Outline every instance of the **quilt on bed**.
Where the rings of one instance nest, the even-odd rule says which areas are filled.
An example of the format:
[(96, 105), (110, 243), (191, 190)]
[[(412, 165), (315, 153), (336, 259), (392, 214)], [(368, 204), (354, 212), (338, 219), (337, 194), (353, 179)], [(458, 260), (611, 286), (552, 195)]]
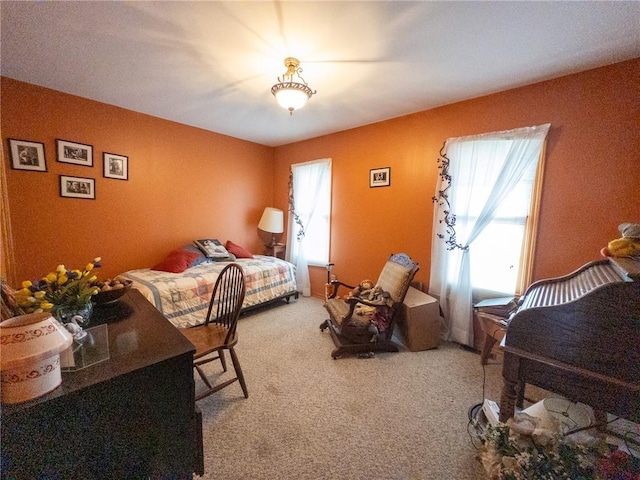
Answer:
[[(178, 328), (185, 328), (203, 323), (215, 282), (220, 272), (228, 263), (224, 262), (210, 262), (190, 268), (181, 273), (172, 273), (148, 269), (131, 270), (119, 276), (132, 280), (134, 288), (140, 290), (142, 294)], [(243, 305), (244, 309), (276, 299), (296, 291), (295, 265), (274, 257), (255, 255), (253, 259), (240, 258), (235, 261), (244, 269), (246, 284), (246, 293)]]

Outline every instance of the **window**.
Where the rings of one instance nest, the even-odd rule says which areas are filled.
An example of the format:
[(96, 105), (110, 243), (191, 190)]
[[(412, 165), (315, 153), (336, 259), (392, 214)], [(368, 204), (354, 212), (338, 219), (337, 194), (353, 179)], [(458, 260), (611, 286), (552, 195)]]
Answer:
[[(522, 268), (523, 246), (525, 239), (525, 229), (529, 215), (537, 166), (537, 158), (524, 167), (520, 180), (516, 181), (496, 207), (492, 219), (469, 245), (469, 250), (471, 283), (475, 300), (491, 297), (511, 295), (518, 293), (519, 277)], [(455, 230), (460, 238), (469, 238), (495, 186), (494, 180), (504, 169), (513, 140), (476, 141), (472, 147), (477, 158), (476, 167), (459, 173), (459, 181), (453, 181), (452, 188), (458, 201), (468, 205), (466, 212), (457, 216)], [(453, 152), (450, 161), (463, 161), (466, 151)], [(481, 182), (477, 180), (481, 170), (483, 170)]]
[(331, 192), (331, 158), (291, 165), (290, 192), (290, 201), (289, 208), (290, 212), (289, 225), (288, 250), (289, 260), (296, 265), (296, 279), (299, 287), (304, 295), (310, 295), (310, 284), (308, 276), (308, 264), (325, 266), (329, 259)]
[(515, 294), (528, 283), (535, 230), (541, 168), (544, 141), (549, 128), (547, 124), (538, 126), (474, 136), (447, 139), (440, 161), (441, 172), (434, 199), (435, 203), (432, 252), (430, 292), (439, 299), (448, 329), (447, 339), (473, 346), (472, 303), (485, 298)]

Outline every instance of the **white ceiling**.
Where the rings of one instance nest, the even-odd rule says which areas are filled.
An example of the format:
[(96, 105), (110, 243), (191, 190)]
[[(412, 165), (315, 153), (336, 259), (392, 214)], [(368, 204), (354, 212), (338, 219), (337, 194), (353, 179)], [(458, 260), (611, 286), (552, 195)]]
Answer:
[[(496, 2), (392, 1), (304, 2), (282, 1), (240, 2), (125, 2), (43, 2), (1, 1), (1, 75), (273, 147), (411, 113), (640, 56), (640, 2)], [(285, 70), (283, 61), (288, 55), (300, 58), (305, 80), (318, 94), (292, 116), (278, 105), (269, 90)]]

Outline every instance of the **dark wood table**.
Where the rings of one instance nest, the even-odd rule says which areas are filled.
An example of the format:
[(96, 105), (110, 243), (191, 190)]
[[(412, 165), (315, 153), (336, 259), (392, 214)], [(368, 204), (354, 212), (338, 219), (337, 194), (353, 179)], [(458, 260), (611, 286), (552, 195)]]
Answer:
[(192, 472), (203, 473), (201, 417), (195, 405), (195, 389), (192, 367), (194, 347), (178, 330), (136, 290), (130, 290), (114, 306), (96, 306), (91, 325), (107, 324), (109, 358), (77, 371), (62, 373), (62, 385), (45, 396), (19, 404), (1, 406), (1, 470), (3, 479), (52, 478), (66, 479), (192, 478)]

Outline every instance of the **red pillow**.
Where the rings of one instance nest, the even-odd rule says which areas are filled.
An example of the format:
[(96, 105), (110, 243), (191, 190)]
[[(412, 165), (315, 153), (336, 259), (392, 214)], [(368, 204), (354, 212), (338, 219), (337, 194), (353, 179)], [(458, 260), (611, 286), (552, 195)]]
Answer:
[(235, 244), (228, 240), (226, 243), (225, 247), (229, 253), (233, 254), (237, 258), (254, 258), (252, 253), (240, 246)]
[(192, 262), (200, 255), (198, 253), (179, 249), (171, 252), (163, 261), (152, 267), (152, 270), (157, 270), (175, 273), (180, 273), (190, 267)]

